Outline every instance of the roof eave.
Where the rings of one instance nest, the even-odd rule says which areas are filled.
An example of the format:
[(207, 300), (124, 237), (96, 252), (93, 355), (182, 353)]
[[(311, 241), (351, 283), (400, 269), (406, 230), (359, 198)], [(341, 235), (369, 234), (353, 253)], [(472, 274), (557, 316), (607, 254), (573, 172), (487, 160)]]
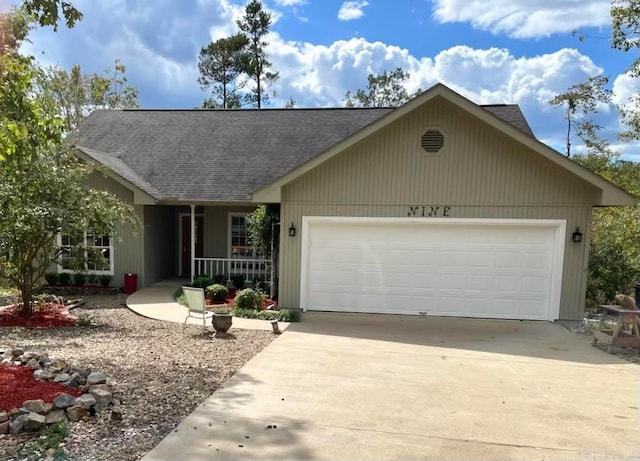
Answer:
[(77, 146), (74, 146), (77, 155), (84, 161), (99, 165), (102, 167), (106, 176), (112, 179), (131, 191), (134, 194), (133, 205), (153, 205), (157, 204), (159, 200), (118, 174), (111, 169), (83, 151), (81, 147)]

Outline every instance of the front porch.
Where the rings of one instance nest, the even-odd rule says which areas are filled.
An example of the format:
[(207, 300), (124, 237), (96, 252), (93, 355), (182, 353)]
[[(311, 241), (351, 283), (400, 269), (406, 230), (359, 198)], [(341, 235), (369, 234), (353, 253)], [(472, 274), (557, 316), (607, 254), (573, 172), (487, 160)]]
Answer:
[(144, 282), (142, 286), (149, 286), (166, 279), (181, 277), (191, 281), (195, 276), (204, 275), (225, 283), (242, 280), (244, 287), (253, 287), (259, 284), (268, 287), (272, 282), (272, 261), (257, 255), (249, 243), (245, 217), (256, 209), (255, 205), (226, 205), (222, 206), (178, 205), (145, 205), (144, 210)]

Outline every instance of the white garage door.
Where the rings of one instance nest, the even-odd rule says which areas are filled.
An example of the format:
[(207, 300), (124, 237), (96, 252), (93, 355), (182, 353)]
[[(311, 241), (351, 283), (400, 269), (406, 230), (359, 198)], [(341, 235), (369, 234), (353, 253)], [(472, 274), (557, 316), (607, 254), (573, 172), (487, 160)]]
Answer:
[(566, 222), (554, 220), (425, 219), (305, 217), (303, 221), (302, 242), (301, 307), (306, 310), (519, 319), (553, 320), (558, 319)]

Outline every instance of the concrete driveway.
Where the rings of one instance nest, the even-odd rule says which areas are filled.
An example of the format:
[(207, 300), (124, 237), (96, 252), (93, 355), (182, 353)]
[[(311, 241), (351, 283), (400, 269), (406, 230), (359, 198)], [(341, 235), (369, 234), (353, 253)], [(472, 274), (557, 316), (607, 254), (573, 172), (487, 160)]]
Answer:
[(638, 459), (640, 443), (640, 367), (618, 359), (590, 346), (587, 338), (575, 336), (559, 325), (537, 322), (428, 318), (396, 316), (307, 313), (302, 323), (294, 325), (243, 368), (143, 459), (147, 461), (171, 460), (246, 459), (371, 459), (506, 460), (510, 459), (571, 460)]

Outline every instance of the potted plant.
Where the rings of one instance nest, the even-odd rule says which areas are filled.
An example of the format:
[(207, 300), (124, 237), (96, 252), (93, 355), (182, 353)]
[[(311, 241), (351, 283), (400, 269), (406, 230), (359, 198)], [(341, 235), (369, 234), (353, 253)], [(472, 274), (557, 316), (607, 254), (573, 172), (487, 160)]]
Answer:
[(214, 337), (225, 337), (232, 324), (232, 315), (229, 309), (226, 307), (220, 310), (214, 310), (214, 314), (212, 318), (212, 323), (213, 327), (216, 332)]

